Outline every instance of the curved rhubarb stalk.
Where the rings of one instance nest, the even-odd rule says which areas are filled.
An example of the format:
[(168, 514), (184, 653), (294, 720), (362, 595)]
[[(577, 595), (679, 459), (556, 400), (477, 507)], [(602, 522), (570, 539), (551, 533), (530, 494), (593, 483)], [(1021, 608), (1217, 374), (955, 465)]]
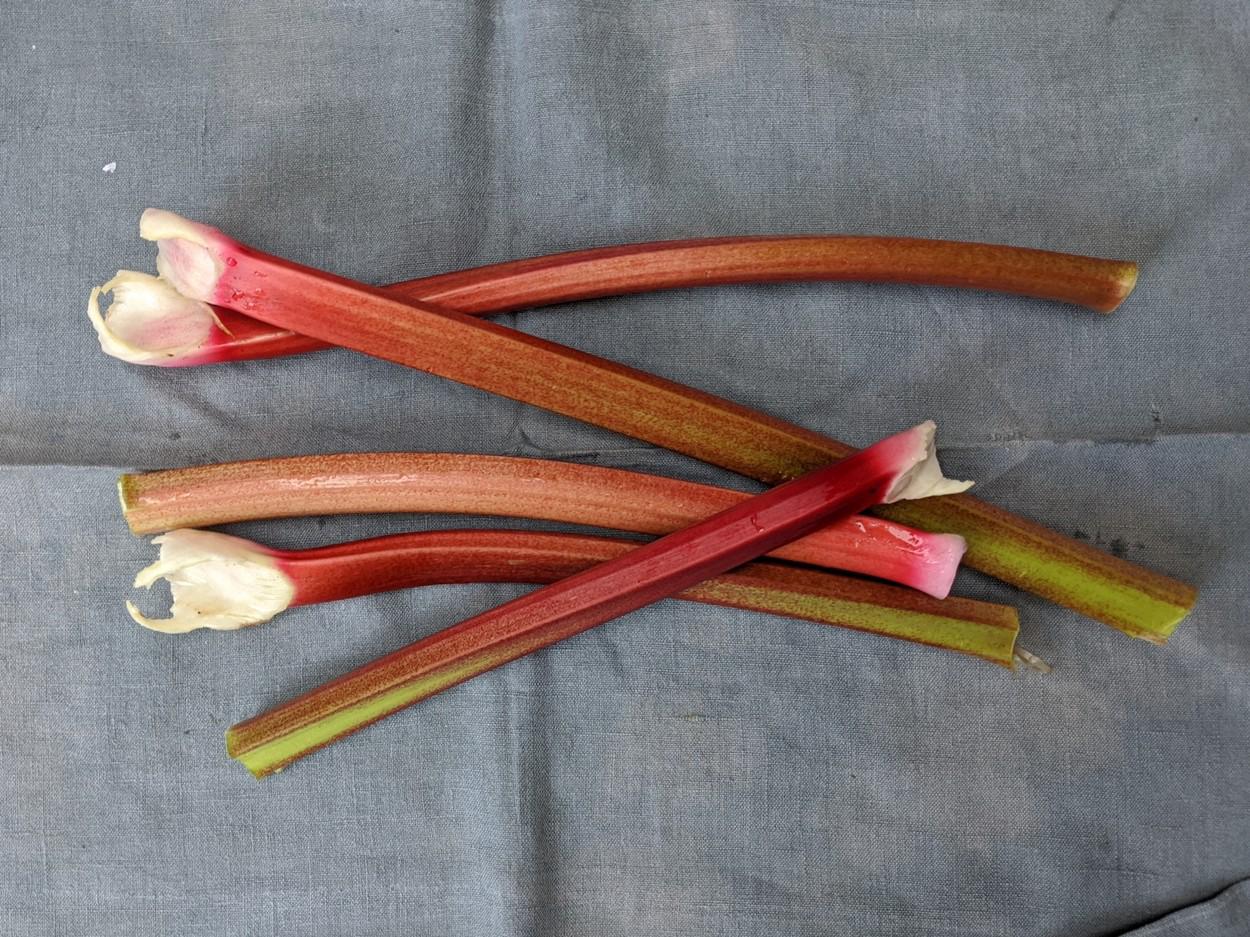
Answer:
[[(128, 601), (129, 614), (141, 625), (163, 633), (183, 633), (202, 628), (229, 630), (262, 623), (288, 607), (335, 601), (379, 592), (438, 584), (498, 582), (548, 584), (622, 555), (640, 545), (636, 542), (589, 535), (511, 530), (453, 530), (400, 534), (300, 551), (280, 551), (221, 533), (179, 528), (156, 538), (161, 558), (138, 575), (135, 586), (148, 587), (160, 577), (169, 580), (173, 599), (170, 618), (149, 619)], [(750, 563), (686, 589), (674, 598), (785, 616), (875, 633), (971, 655), (1011, 668), (1019, 621), (1014, 608), (957, 597), (940, 602), (897, 587), (762, 561)]]
[[(746, 493), (623, 470), (529, 458), (437, 453), (362, 453), (255, 460), (120, 476), (118, 488), (124, 515), (133, 533), (142, 534), (178, 528), (196, 528), (263, 518), (352, 513), (456, 513), (552, 520), (647, 534), (669, 534), (750, 497)], [(948, 595), (966, 545), (959, 536), (926, 532), (862, 514), (841, 521), (776, 550), (775, 558), (869, 575), (915, 588), (939, 599)]]
[[(417, 303), (406, 306), (368, 287), (258, 252), (211, 228), (150, 208), (141, 219), (141, 236), (159, 242), (158, 266), (184, 295), (222, 304), (266, 322), (506, 396), (641, 439), (770, 483), (797, 476), (855, 451), (846, 444), (691, 388), (492, 323)], [(957, 533), (968, 541), (966, 564), (1140, 638), (1162, 644), (1192, 607), (1197, 595), (1192, 586), (1120, 559), (976, 499), (962, 496), (879, 510), (883, 515), (924, 529)]]
[[(397, 299), (425, 302), (473, 315), (485, 315), (614, 295), (702, 286), (787, 281), (862, 281), (962, 287), (1025, 295), (1081, 305), (1100, 312), (1111, 312), (1132, 292), (1138, 274), (1135, 263), (993, 244), (878, 236), (758, 236), (652, 242), (590, 249), (508, 262), (402, 282), (384, 288)], [(131, 310), (101, 314), (94, 296), (91, 316), (105, 351), (132, 363), (182, 366), (283, 356), (327, 348), (324, 342), (232, 312), (205, 305), (198, 310), (197, 321), (171, 326), (160, 321), (159, 313)], [(194, 332), (194, 342), (182, 340)]]
[(929, 422), (888, 438), (855, 455), (746, 500), (710, 518), (511, 601), (401, 649), (275, 709), (232, 727), (227, 734), (227, 750), (259, 778), (349, 733), (485, 671), (712, 578), (834, 520), (879, 503), (932, 496), (968, 487), (943, 477), (933, 450), (934, 425)]

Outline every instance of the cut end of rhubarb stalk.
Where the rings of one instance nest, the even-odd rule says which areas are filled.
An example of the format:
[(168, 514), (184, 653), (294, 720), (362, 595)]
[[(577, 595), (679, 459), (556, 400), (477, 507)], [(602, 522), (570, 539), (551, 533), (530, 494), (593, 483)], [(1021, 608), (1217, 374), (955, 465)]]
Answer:
[[(168, 365), (202, 350), (208, 344), (215, 327), (221, 326), (212, 308), (205, 303), (184, 296), (162, 279), (140, 272), (123, 270), (105, 284), (92, 290), (88, 302), (87, 313), (105, 353), (126, 362), (147, 365)], [(100, 310), (100, 296), (111, 293), (111, 301), (105, 311)]]
[(912, 500), (963, 492), (972, 487), (973, 482), (948, 479), (943, 474), (937, 457), (935, 445), (936, 425), (931, 419), (896, 437), (899, 445), (909, 447), (910, 455), (900, 457), (908, 459), (914, 463), (898, 480), (884, 499), (884, 503), (892, 503), (902, 500)]
[(137, 574), (134, 587), (148, 588), (162, 578), (169, 582), (173, 601), (170, 619), (150, 619), (141, 614), (133, 602), (127, 602), (127, 610), (137, 623), (152, 630), (172, 634), (184, 633), (201, 628), (232, 630), (264, 622), (289, 607), (295, 596), (295, 584), (281, 569), (271, 553), (251, 541), (222, 534), (192, 529), (179, 529), (155, 538), (153, 542), (160, 546), (160, 559)]
[(171, 212), (148, 207), (142, 214), (140, 222), (140, 234), (144, 239), (157, 242), (158, 248), (157, 270), (182, 295), (206, 302), (211, 301), (216, 287), (224, 268), (224, 263), (220, 256), (220, 248), (232, 242), (214, 228), (191, 221)]
[(1134, 290), (1138, 281), (1139, 271), (1137, 264), (1128, 262), (1122, 262), (1114, 280), (1115, 290), (1104, 307), (1098, 311), (1109, 313), (1115, 310)]
[(962, 536), (951, 534), (937, 534), (925, 533), (921, 539), (910, 528), (892, 525), (886, 529), (893, 535), (913, 547), (916, 563), (906, 584), (937, 599), (948, 598), (967, 548), (967, 542)]

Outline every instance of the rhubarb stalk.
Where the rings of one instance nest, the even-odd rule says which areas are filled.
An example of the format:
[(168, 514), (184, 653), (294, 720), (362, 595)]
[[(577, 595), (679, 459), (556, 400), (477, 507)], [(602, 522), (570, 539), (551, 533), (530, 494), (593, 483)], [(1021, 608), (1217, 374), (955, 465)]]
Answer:
[(933, 447), (934, 425), (929, 422), (888, 438), (855, 455), (742, 502), (714, 516), (528, 594), (401, 649), (275, 709), (232, 727), (227, 734), (227, 750), (259, 778), (341, 737), (468, 678), (719, 575), (831, 521), (879, 503), (938, 495), (969, 486), (943, 478)]
[[(299, 551), (283, 551), (212, 531), (177, 529), (157, 537), (161, 558), (136, 576), (136, 587), (148, 587), (161, 578), (169, 581), (173, 600), (170, 618), (151, 619), (127, 602), (133, 620), (157, 632), (179, 634), (202, 628), (231, 630), (261, 623), (288, 608), (419, 586), (455, 583), (499, 582), (548, 584), (623, 555), (640, 544), (631, 541), (588, 535), (511, 530), (451, 530), (401, 534)], [(792, 617), (874, 633), (956, 651), (1012, 668), (1018, 621), (1014, 608), (962, 598), (938, 601), (902, 588), (767, 562), (752, 562), (683, 590), (675, 598)]]
[[(475, 316), (615, 295), (688, 287), (784, 281), (868, 281), (963, 287), (1024, 295), (1076, 304), (1101, 312), (1113, 311), (1133, 289), (1138, 272), (1134, 263), (1001, 245), (911, 238), (868, 236), (760, 236), (654, 242), (590, 249), (508, 262), (392, 284), (385, 291), (401, 300), (424, 302)], [(126, 315), (100, 312), (96, 296), (88, 308), (106, 351), (133, 363), (183, 366), (291, 355), (326, 348), (324, 342), (223, 309), (202, 306), (172, 323), (163, 322), (159, 313), (132, 305)]]
[[(136, 535), (180, 528), (197, 528), (263, 518), (352, 513), (456, 513), (552, 520), (647, 534), (668, 534), (750, 497), (746, 493), (623, 470), (530, 458), (434, 453), (362, 453), (255, 460), (120, 476), (119, 490), (124, 516)], [(959, 536), (930, 533), (864, 514), (837, 522), (771, 553), (775, 558), (864, 574), (910, 586), (940, 599), (948, 595), (966, 544)]]
[[(648, 441), (769, 483), (796, 477), (855, 451), (851, 446), (690, 388), (483, 320), (414, 302), (406, 306), (378, 290), (258, 252), (208, 227), (150, 208), (141, 220), (141, 236), (159, 242), (158, 268), (182, 295), (225, 306), (270, 324), (465, 383)], [(1162, 644), (1193, 605), (1197, 593), (1190, 585), (1124, 561), (979, 500), (961, 496), (880, 510), (883, 515), (925, 529), (959, 534), (968, 541), (966, 564), (1139, 637)]]

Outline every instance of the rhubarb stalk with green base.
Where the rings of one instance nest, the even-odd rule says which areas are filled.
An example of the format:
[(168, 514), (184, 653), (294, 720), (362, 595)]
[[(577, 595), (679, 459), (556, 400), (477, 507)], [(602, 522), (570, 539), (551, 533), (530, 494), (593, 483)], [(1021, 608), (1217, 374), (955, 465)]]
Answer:
[(715, 577), (828, 523), (876, 504), (938, 495), (967, 488), (968, 484), (944, 479), (933, 451), (934, 424), (928, 423), (889, 438), (845, 460), (748, 499), (712, 517), (537, 590), (399, 650), (270, 711), (232, 727), (227, 734), (227, 750), (257, 776), (269, 774), (339, 738), (476, 675)]
[[(273, 325), (452, 379), (638, 438), (770, 483), (790, 479), (853, 453), (851, 446), (691, 388), (470, 316), (420, 303), (401, 303), (382, 291), (259, 252), (214, 230), (163, 211), (148, 209), (141, 220), (141, 235), (159, 244), (158, 269), (183, 296), (216, 303)], [(1191, 608), (1197, 594), (1191, 586), (1120, 559), (973, 498), (959, 495), (936, 502), (881, 509), (883, 515), (924, 529), (959, 534), (969, 542), (964, 563), (1141, 638), (1162, 643)]]
[[(128, 602), (129, 613), (140, 625), (162, 633), (179, 634), (199, 629), (232, 630), (262, 623), (287, 608), (434, 584), (497, 582), (548, 584), (623, 555), (640, 545), (636, 542), (589, 535), (512, 530), (452, 530), (401, 534), (299, 551), (274, 550), (244, 539), (210, 531), (178, 529), (159, 536), (160, 559), (139, 573), (134, 585), (147, 588), (160, 579), (168, 580), (173, 598), (170, 618), (149, 618)], [(1010, 668), (1019, 622), (1012, 607), (959, 598), (938, 601), (904, 589), (765, 561), (747, 564), (681, 591), (675, 598), (797, 618), (870, 632), (976, 656)]]
[[(397, 283), (385, 289), (397, 299), (425, 302), (473, 315), (486, 315), (612, 295), (701, 286), (784, 281), (857, 280), (963, 287), (1027, 295), (1081, 305), (1109, 313), (1132, 291), (1138, 273), (1134, 263), (1001, 245), (881, 236), (754, 236), (628, 244), (525, 259)], [(327, 348), (327, 343), (223, 309), (200, 304), (165, 318), (158, 309), (122, 304), (100, 313), (98, 294), (126, 289), (137, 275), (122, 273), (93, 296), (88, 309), (105, 351), (134, 363), (173, 366), (198, 365), (296, 354)]]
[[(623, 470), (530, 458), (440, 453), (344, 453), (226, 463), (120, 476), (119, 493), (126, 522), (138, 534), (266, 518), (347, 513), (456, 513), (552, 520), (647, 534), (669, 534), (750, 497), (746, 493)], [(909, 586), (941, 599), (948, 595), (965, 548), (962, 537), (930, 533), (871, 516), (857, 514), (773, 551), (774, 558), (864, 574)]]

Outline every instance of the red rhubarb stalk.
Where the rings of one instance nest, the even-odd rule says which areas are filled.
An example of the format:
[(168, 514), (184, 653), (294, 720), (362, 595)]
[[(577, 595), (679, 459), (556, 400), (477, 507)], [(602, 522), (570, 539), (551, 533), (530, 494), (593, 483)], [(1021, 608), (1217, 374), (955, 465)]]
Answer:
[[(640, 544), (630, 541), (589, 535), (511, 530), (452, 530), (401, 534), (306, 550), (283, 551), (212, 531), (177, 529), (156, 538), (161, 558), (138, 575), (135, 586), (148, 587), (161, 578), (169, 581), (173, 600), (170, 618), (149, 619), (127, 602), (132, 618), (154, 631), (177, 634), (203, 628), (231, 630), (261, 623), (287, 608), (434, 584), (496, 582), (548, 584), (623, 555)], [(1018, 622), (1014, 608), (961, 598), (938, 601), (905, 589), (765, 561), (750, 563), (681, 591), (676, 598), (792, 617), (874, 633), (956, 651), (1011, 667)]]
[[(263, 321), (593, 423), (770, 483), (792, 478), (854, 452), (851, 446), (691, 388), (485, 321), (418, 303), (404, 305), (378, 290), (261, 253), (214, 230), (160, 210), (148, 209), (141, 220), (141, 236), (159, 243), (158, 267), (183, 295), (226, 306)], [(1139, 637), (1162, 644), (1191, 608), (1197, 595), (1192, 586), (1132, 564), (974, 498), (960, 496), (881, 509), (883, 515), (925, 529), (959, 534), (968, 541), (966, 564)]]
[(834, 520), (879, 503), (936, 495), (968, 486), (943, 478), (933, 451), (934, 424), (927, 423), (884, 440), (858, 454), (753, 497), (714, 516), (528, 594), (401, 649), (275, 709), (232, 727), (227, 734), (227, 750), (258, 776), (266, 775), (341, 737), (468, 678), (715, 577)]
[[(472, 315), (485, 315), (613, 295), (701, 286), (787, 281), (867, 281), (962, 287), (1019, 294), (1082, 305), (1100, 312), (1112, 312), (1134, 288), (1138, 268), (1129, 262), (991, 244), (880, 236), (760, 236), (654, 242), (590, 249), (508, 262), (392, 284), (385, 291), (401, 300), (425, 302)], [(181, 366), (282, 356), (326, 348), (324, 342), (220, 308), (189, 310), (170, 323), (135, 306), (116, 305), (104, 316), (93, 302), (92, 316), (106, 349), (136, 363)]]
[[(437, 453), (351, 453), (236, 462), (121, 476), (118, 490), (127, 522), (137, 535), (179, 528), (197, 528), (263, 518), (352, 513), (456, 513), (552, 520), (648, 534), (669, 534), (750, 497), (746, 493), (623, 470), (529, 458)], [(864, 574), (910, 586), (940, 599), (948, 595), (966, 545), (959, 536), (929, 533), (865, 514), (842, 520), (772, 552), (775, 558)]]

